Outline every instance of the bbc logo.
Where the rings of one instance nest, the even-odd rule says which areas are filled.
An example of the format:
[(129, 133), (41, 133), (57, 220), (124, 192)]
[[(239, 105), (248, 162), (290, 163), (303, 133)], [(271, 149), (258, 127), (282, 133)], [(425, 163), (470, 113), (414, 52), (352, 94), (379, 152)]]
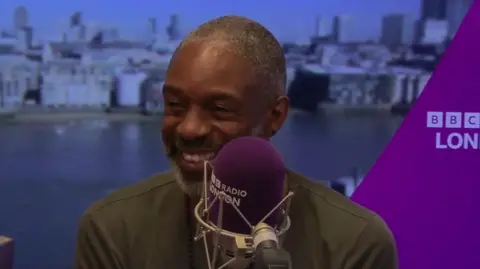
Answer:
[(427, 112), (427, 128), (455, 128), (476, 129), (480, 129), (480, 113), (474, 112)]

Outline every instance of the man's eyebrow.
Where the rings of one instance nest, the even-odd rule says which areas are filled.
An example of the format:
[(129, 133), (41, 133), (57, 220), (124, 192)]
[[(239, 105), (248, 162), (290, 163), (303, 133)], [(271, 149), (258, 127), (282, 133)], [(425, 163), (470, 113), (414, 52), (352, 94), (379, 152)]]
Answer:
[(215, 92), (211, 94), (210, 98), (214, 100), (231, 101), (236, 101), (240, 100), (240, 96), (237, 95), (228, 91), (216, 90)]
[[(241, 97), (236, 94), (235, 94), (230, 91), (220, 89), (216, 89), (209, 93), (207, 94), (207, 98), (212, 100), (233, 101), (237, 101), (241, 99)], [(163, 89), (163, 94), (181, 95), (185, 95), (185, 91), (180, 88), (172, 85), (164, 84)]]
[(163, 93), (174, 94), (183, 94), (183, 90), (182, 89), (171, 85), (165, 84), (163, 86)]

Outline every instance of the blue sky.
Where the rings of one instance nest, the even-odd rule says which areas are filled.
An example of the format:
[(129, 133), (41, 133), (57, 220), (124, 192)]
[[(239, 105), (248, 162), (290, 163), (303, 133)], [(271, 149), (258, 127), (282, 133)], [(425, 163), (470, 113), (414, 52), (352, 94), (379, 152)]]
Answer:
[(312, 34), (314, 27), (314, 19), (317, 14), (330, 20), (336, 14), (347, 14), (351, 16), (354, 23), (352, 36), (356, 39), (366, 39), (378, 37), (380, 29), (380, 20), (383, 15), (391, 13), (405, 13), (415, 16), (419, 14), (421, 0), (332, 0), (328, 1), (300, 0), (208, 0), (90, 0), (76, 1), (54, 0), (0, 0), (0, 28), (11, 28), (14, 8), (20, 5), (26, 6), (29, 12), (30, 22), (35, 28), (39, 35), (46, 36), (58, 33), (65, 28), (68, 22), (69, 15), (76, 11), (82, 11), (85, 21), (91, 21), (101, 25), (118, 26), (122, 35), (129, 36), (138, 35), (147, 31), (147, 17), (156, 17), (161, 31), (168, 22), (168, 14), (177, 13), (180, 17), (180, 24), (182, 32), (187, 32), (207, 20), (221, 15), (232, 14), (247, 16), (262, 23), (268, 28), (280, 39), (285, 40), (304, 39)]

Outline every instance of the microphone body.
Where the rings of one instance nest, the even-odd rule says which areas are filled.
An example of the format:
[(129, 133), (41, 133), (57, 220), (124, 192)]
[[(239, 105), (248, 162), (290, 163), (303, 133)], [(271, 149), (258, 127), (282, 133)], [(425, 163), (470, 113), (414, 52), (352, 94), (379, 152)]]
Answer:
[(273, 228), (264, 223), (260, 223), (255, 229), (253, 236), (254, 243), (255, 249), (254, 259), (252, 265), (252, 269), (291, 269), (291, 259), (290, 254), (279, 246), (278, 239)]
[(210, 183), (209, 194), (210, 202), (222, 191), (226, 194), (225, 202), (236, 207), (242, 212), (249, 223), (244, 220), (232, 206), (225, 206), (221, 211), (218, 203), (213, 204), (210, 213), (210, 220), (217, 224), (219, 212), (223, 214), (222, 229), (242, 234), (252, 234), (252, 226), (261, 221), (275, 228), (279, 221), (278, 216), (274, 213), (264, 220), (261, 219), (285, 197), (285, 182), (286, 168), (280, 154), (271, 143), (263, 139), (254, 137), (241, 137), (227, 143), (219, 152), (213, 166), (213, 176)]

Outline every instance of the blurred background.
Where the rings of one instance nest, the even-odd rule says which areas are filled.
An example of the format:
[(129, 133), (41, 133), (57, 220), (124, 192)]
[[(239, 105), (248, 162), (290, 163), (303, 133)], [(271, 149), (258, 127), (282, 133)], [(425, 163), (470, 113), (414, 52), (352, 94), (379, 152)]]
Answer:
[(198, 1), (190, 0), (164, 1), (99, 1), (85, 0), (71, 3), (57, 0), (11, 0), (0, 2), (0, 233), (16, 239), (16, 269), (63, 269), (72, 267), (77, 220), (88, 205), (112, 191), (167, 169), (169, 165), (164, 156), (160, 133), (162, 106), (162, 85), (172, 52), (186, 34), (203, 22), (221, 15), (232, 14), (247, 16), (260, 22), (272, 31), (282, 43), (288, 63), (288, 92), (293, 109), (286, 124), (274, 140), (290, 168), (318, 180), (349, 196), (379, 156), (424, 88), (444, 51), (455, 34), (473, 0), (419, 0), (251, 1)]

